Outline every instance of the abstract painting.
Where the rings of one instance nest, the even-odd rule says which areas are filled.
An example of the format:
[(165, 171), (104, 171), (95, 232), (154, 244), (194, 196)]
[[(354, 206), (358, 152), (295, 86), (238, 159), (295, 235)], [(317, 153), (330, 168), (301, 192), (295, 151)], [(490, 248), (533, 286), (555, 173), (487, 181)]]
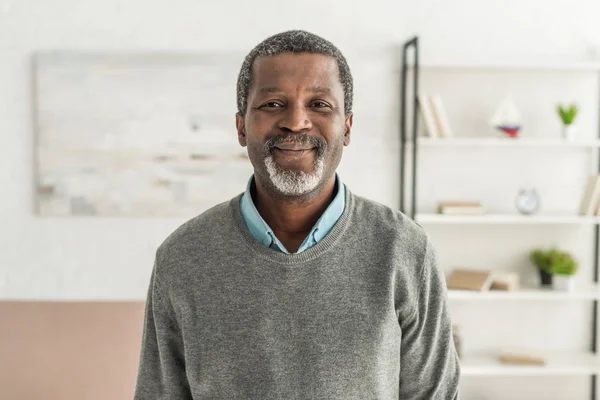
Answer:
[(243, 191), (253, 171), (245, 149), (238, 144), (235, 124), (237, 75), (244, 55), (219, 54), (92, 54), (49, 52), (34, 57), (34, 96), (37, 164), (36, 189), (38, 214), (46, 216), (193, 216)]

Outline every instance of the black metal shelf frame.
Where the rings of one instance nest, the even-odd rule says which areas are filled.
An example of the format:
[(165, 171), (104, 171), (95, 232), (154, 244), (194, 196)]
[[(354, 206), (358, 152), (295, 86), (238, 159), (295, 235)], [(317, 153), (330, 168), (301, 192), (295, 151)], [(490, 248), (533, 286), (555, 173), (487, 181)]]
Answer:
[(417, 155), (418, 109), (418, 89), (419, 67), (418, 37), (413, 37), (403, 45), (402, 62), (401, 89), (400, 126), (401, 157), (400, 166), (400, 209), (403, 213), (407, 213), (405, 206), (406, 183), (405, 176), (406, 174), (405, 167), (407, 159), (406, 155), (407, 129), (406, 123), (407, 105), (407, 91), (408, 55), (410, 48), (414, 48), (413, 83), (413, 87), (412, 144), (412, 164), (411, 191), (412, 197), (410, 217), (414, 219), (416, 215), (416, 169)]

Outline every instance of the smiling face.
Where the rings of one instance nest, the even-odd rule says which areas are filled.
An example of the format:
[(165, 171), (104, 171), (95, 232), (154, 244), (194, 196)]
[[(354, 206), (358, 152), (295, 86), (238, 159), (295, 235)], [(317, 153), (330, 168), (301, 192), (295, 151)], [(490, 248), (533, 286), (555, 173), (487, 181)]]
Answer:
[(248, 147), (248, 155), (254, 167), (256, 180), (272, 195), (280, 197), (301, 197), (317, 192), (333, 177), (341, 159), (344, 146), (349, 144), (352, 115), (344, 115), (344, 91), (339, 79), (338, 66), (333, 58), (322, 54), (302, 53), (284, 53), (273, 56), (258, 57), (253, 64), (253, 83), (248, 94), (248, 106), (245, 116), (235, 115), (240, 145)]

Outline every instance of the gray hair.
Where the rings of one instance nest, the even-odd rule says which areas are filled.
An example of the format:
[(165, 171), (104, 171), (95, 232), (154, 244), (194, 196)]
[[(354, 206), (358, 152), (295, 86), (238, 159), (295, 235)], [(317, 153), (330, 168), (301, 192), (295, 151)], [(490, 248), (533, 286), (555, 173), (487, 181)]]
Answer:
[(237, 83), (237, 103), (238, 111), (242, 116), (246, 114), (249, 90), (253, 82), (253, 76), (252, 69), (255, 58), (263, 56), (272, 56), (287, 52), (300, 53), (304, 52), (327, 55), (335, 59), (339, 70), (339, 78), (344, 91), (344, 109), (346, 116), (352, 112), (353, 87), (353, 80), (349, 67), (345, 58), (339, 49), (330, 42), (321, 37), (306, 31), (300, 30), (289, 30), (269, 37), (252, 49), (242, 64)]

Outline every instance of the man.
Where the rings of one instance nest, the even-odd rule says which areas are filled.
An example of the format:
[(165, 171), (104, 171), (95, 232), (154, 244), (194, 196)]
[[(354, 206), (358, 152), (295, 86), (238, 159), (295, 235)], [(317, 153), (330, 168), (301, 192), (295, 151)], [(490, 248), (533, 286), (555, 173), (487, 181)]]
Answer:
[(148, 292), (142, 348), (135, 400), (297, 399), (355, 400), (380, 399), (457, 399), (460, 371), (452, 337), (443, 276), (437, 267), (435, 250), (423, 229), (400, 212), (353, 194), (335, 173), (345, 146), (349, 145), (352, 122), (352, 77), (345, 59), (335, 45), (305, 31), (288, 31), (268, 38), (251, 51), (243, 63), (238, 80), (236, 123), (240, 145), (246, 146), (254, 171), (245, 192), (183, 224), (159, 246)]

